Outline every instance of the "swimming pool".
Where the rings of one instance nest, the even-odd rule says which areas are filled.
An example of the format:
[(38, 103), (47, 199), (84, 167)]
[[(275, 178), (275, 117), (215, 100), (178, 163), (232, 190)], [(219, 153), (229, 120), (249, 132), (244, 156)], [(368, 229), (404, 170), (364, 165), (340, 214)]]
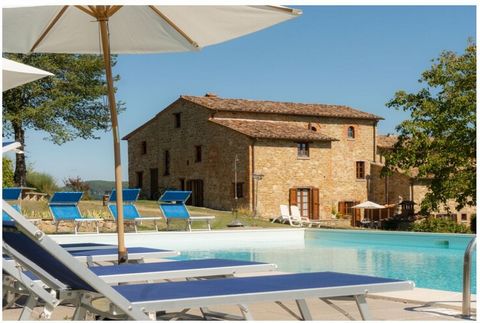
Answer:
[[(207, 247), (203, 244), (199, 244), (197, 250), (191, 246), (182, 252), (180, 259), (219, 258), (245, 260), (276, 263), (281, 271), (293, 272), (334, 271), (411, 280), (415, 282), (418, 287), (461, 292), (462, 286), (463, 254), (468, 243), (473, 236), (468, 235), (416, 233), (410, 233), (340, 230), (323, 230), (306, 230), (304, 244), (282, 244), (271, 247), (264, 243), (256, 245), (245, 243), (240, 244), (237, 248), (230, 246), (226, 249), (220, 244), (212, 244)], [(473, 263), (472, 292), (476, 294), (476, 253), (473, 254)]]

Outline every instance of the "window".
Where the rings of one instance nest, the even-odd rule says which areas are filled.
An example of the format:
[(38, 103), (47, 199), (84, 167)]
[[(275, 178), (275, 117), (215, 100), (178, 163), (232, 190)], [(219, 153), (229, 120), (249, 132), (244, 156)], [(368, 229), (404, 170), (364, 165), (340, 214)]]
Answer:
[(201, 162), (202, 160), (202, 146), (195, 146), (195, 162)]
[(297, 156), (300, 157), (304, 158), (309, 157), (309, 143), (305, 142), (300, 142), (302, 143), (297, 143)]
[(147, 145), (146, 141), (142, 141), (141, 144), (141, 154), (143, 155), (147, 154)]
[(353, 126), (349, 126), (351, 127), (348, 127), (347, 134), (348, 138), (350, 139), (354, 139), (355, 137), (355, 128)]
[(170, 155), (169, 150), (165, 150), (164, 153), (164, 176), (166, 176), (170, 175)]
[(172, 114), (174, 115), (174, 120), (175, 120), (174, 122), (175, 128), (181, 128), (181, 113), (176, 113)]
[(151, 168), (150, 171), (150, 198), (156, 200), (159, 198), (159, 191), (158, 174), (159, 176), (158, 168)]
[(357, 161), (356, 164), (356, 178), (359, 179), (365, 179), (365, 162), (363, 161)]
[(467, 214), (461, 214), (461, 221), (467, 221)]
[(243, 198), (244, 196), (244, 183), (242, 182), (238, 182), (240, 183), (236, 183), (236, 191), (235, 188), (235, 183), (233, 183), (233, 185), (234, 193), (233, 191), (234, 198)]
[(353, 216), (354, 215), (354, 211), (353, 207), (355, 204), (355, 202), (346, 201), (344, 202), (345, 204), (344, 203), (345, 211), (345, 215), (349, 215)]
[(180, 178), (179, 180), (180, 184), (180, 190), (183, 191), (185, 190), (185, 180), (184, 178)]
[(142, 189), (143, 187), (143, 171), (140, 171), (136, 172), (136, 187)]

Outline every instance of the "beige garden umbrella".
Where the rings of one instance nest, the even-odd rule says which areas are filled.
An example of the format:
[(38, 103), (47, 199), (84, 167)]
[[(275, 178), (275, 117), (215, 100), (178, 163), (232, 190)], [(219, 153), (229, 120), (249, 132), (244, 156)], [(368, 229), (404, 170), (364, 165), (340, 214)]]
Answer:
[[(155, 5), (137, 6), (102, 5), (80, 6), (46, 6), (11, 8), (3, 8), (3, 51), (15, 53), (50, 53), (103, 54), (105, 63), (114, 145), (115, 173), (115, 188), (117, 192), (122, 192), (120, 152), (120, 140), (111, 67), (111, 54), (136, 53), (149, 53), (193, 51), (245, 35), (301, 15), (301, 11), (284, 7), (266, 6), (159, 6)], [(122, 194), (117, 194), (119, 262), (124, 262), (128, 259), (124, 241)]]
[(54, 74), (25, 64), (19, 63), (2, 57), (2, 92), (6, 91), (13, 88), (26, 84), (48, 76), (52, 76)]
[(352, 208), (368, 210), (383, 209), (386, 207), (370, 201), (365, 201), (365, 202), (358, 204), (352, 207)]

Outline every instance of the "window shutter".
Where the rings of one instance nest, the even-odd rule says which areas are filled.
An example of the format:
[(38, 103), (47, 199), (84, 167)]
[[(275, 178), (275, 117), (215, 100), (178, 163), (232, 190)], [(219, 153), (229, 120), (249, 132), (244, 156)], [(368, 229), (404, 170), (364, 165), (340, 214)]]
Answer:
[(347, 214), (346, 213), (345, 202), (338, 202), (338, 212), (343, 215)]
[[(354, 214), (357, 221), (360, 221), (361, 217), (361, 210), (356, 208), (354, 209)], [(356, 201), (355, 200), (354, 205), (360, 204), (360, 201)]]
[(291, 188), (290, 190), (289, 188), (289, 205), (297, 205), (297, 190), (295, 188)]
[(317, 220), (319, 219), (319, 189), (317, 188), (313, 188), (309, 191), (311, 192), (312, 210), (312, 219)]

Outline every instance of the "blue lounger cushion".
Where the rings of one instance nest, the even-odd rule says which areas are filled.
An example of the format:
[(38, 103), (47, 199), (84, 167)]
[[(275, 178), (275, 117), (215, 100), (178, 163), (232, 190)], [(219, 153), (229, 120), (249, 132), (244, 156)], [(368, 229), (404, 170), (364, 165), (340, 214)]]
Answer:
[(381, 284), (397, 282), (402, 282), (399, 280), (367, 276), (349, 274), (330, 272), (320, 272), (316, 273), (305, 273), (250, 277), (232, 278), (165, 283), (126, 285), (114, 286), (112, 287), (131, 302), (145, 302), (150, 301), (173, 300), (180, 302), (184, 299), (233, 295), (263, 293), (285, 291), (303, 290), (325, 288), (369, 285), (372, 284)]
[(137, 264), (126, 264), (118, 266), (114, 266), (92, 267), (91, 270), (98, 275), (113, 275), (132, 274), (140, 272), (176, 271), (197, 269), (210, 268), (246, 266), (256, 265), (265, 263), (245, 261), (222, 259), (200, 259), (198, 260), (172, 261), (164, 262)]
[(76, 205), (80, 200), (83, 194), (83, 192), (55, 192), (50, 201), (48, 202), (51, 204), (74, 204)]
[(50, 208), (55, 220), (59, 221), (63, 220), (64, 221), (82, 220), (83, 219), (77, 206), (78, 205), (70, 204), (66, 204), (62, 205), (50, 205)]
[(186, 220), (190, 218), (190, 216), (184, 204), (160, 204), (160, 208), (167, 219), (182, 219)]
[(8, 201), (19, 200), (21, 196), (22, 188), (8, 187), (2, 189), (2, 199)]
[(102, 249), (115, 248), (116, 246), (111, 244), (95, 243), (67, 243), (65, 244), (60, 244), (63, 248), (69, 251), (72, 251), (76, 250), (78, 251), (83, 250)]
[[(86, 256), (86, 257), (90, 256), (94, 257), (95, 256), (102, 256), (109, 255), (113, 254), (114, 255), (118, 254), (118, 248), (114, 247), (115, 248), (103, 249), (80, 250), (78, 251), (69, 251), (69, 253), (76, 257), (81, 256)], [(128, 248), (128, 253), (131, 254), (140, 253), (145, 254), (150, 253), (169, 252), (172, 250), (158, 249), (142, 247), (130, 247), (132, 248)]]
[[(123, 206), (123, 212), (124, 220), (130, 220), (132, 221), (136, 219), (141, 217), (138, 212), (137, 208), (132, 204), (128, 204)], [(108, 207), (111, 213), (115, 220), (117, 220), (118, 214), (116, 205), (112, 204), (111, 203)]]
[[(2, 211), (2, 220), (5, 221), (12, 221), (12, 219), (6, 212)], [(20, 213), (21, 213), (21, 210), (20, 205), (16, 204), (11, 205), (12, 207)]]
[(165, 191), (159, 199), (159, 202), (176, 202), (185, 203), (191, 195), (191, 191)]
[[(133, 203), (137, 201), (139, 196), (140, 190), (141, 189), (123, 189), (123, 196), (122, 194), (123, 199), (123, 203)], [(117, 197), (116, 190), (112, 190), (112, 191), (109, 198), (109, 202), (116, 202)]]
[[(267, 265), (267, 263), (221, 259), (200, 259), (198, 260), (172, 261), (151, 263), (133, 264), (127, 264), (107, 266), (90, 267), (90, 270), (99, 276), (127, 275), (176, 271), (194, 270), (203, 269), (229, 267), (249, 266), (260, 265)], [(25, 272), (32, 279), (39, 279), (31, 272)]]

